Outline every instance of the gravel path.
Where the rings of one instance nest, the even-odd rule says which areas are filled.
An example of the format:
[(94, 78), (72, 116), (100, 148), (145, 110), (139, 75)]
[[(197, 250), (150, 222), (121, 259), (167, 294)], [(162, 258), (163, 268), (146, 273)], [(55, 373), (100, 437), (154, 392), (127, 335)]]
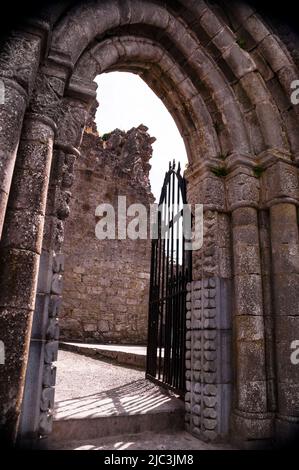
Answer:
[(145, 375), (144, 371), (126, 367), (120, 366), (88, 357), (78, 354), (60, 350), (58, 355), (56, 389), (56, 402), (60, 402), (68, 399), (82, 397), (98, 393), (126, 385), (138, 380), (144, 379)]
[(169, 394), (153, 383), (145, 379), (144, 371), (117, 365), (70, 352), (60, 351), (57, 366), (57, 377), (55, 411), (54, 420), (68, 419), (99, 418), (97, 417), (143, 414), (154, 412), (172, 411), (183, 408), (183, 402)]

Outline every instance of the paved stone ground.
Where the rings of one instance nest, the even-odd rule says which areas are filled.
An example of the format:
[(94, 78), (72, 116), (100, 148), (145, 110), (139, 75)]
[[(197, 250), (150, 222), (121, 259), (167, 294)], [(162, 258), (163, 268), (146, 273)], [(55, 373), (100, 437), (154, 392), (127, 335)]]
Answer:
[(183, 404), (172, 396), (163, 392), (159, 387), (145, 379), (144, 371), (117, 365), (88, 357), (78, 354), (60, 350), (58, 358), (56, 393), (55, 419), (82, 418), (119, 415), (124, 414), (142, 414), (153, 411), (172, 411)]
[(184, 431), (173, 433), (155, 433), (149, 432), (136, 435), (121, 435), (113, 437), (87, 441), (87, 440), (67, 442), (58, 448), (62, 450), (232, 450), (231, 446), (223, 444), (208, 444), (201, 441)]
[(107, 361), (103, 361), (67, 351), (60, 350), (58, 355), (56, 389), (56, 403), (72, 398), (83, 397), (93, 394), (98, 393), (126, 385), (138, 380), (144, 379), (145, 375), (144, 371), (112, 364)]
[[(55, 420), (81, 419), (88, 418), (92, 419), (110, 416), (155, 413), (173, 411), (181, 409), (183, 403), (172, 395), (168, 394), (144, 378), (144, 371), (117, 365), (82, 355), (66, 351), (60, 350), (58, 358), (55, 415)], [(161, 432), (147, 432), (136, 434), (129, 434), (91, 439), (83, 439), (79, 441), (51, 442), (50, 449), (58, 449), (123, 450), (127, 449), (132, 450), (142, 449), (147, 450), (191, 450), (230, 449), (230, 446), (222, 445), (212, 445), (204, 443), (183, 431), (170, 432), (169, 433)]]

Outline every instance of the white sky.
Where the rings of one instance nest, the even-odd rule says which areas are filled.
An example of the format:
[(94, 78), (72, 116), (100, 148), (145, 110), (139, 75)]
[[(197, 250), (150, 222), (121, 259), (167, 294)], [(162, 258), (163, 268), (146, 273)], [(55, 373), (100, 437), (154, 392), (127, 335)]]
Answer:
[(156, 199), (159, 199), (165, 173), (168, 169), (168, 163), (174, 159), (181, 162), (182, 171), (184, 170), (187, 160), (186, 152), (184, 144), (180, 134), (172, 117), (162, 102), (141, 78), (135, 74), (124, 72), (111, 72), (99, 75), (96, 79), (98, 86), (98, 97), (99, 105), (96, 117), (96, 122), (100, 135), (118, 128), (125, 131), (142, 124), (146, 125), (149, 129), (149, 134), (157, 139), (153, 146), (153, 156), (150, 162), (152, 166), (150, 177), (152, 191)]

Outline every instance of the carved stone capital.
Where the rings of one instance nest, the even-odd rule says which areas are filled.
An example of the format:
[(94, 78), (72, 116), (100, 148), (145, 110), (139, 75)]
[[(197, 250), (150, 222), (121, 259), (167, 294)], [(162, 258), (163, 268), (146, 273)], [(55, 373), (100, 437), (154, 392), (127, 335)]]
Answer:
[(64, 87), (64, 82), (56, 77), (51, 77), (42, 73), (38, 73), (36, 80), (35, 87), (30, 103), (29, 108), (31, 112), (37, 115), (45, 116), (51, 119), (56, 123), (61, 115), (63, 111), (61, 104), (61, 98), (63, 93)]
[(226, 179), (227, 201), (228, 209), (231, 211), (236, 209), (240, 207), (251, 207), (258, 208), (259, 204), (260, 196), (260, 187), (259, 180), (253, 176), (251, 170), (247, 169), (242, 169), (229, 175)]
[(299, 204), (299, 193), (298, 170), (294, 164), (279, 160), (267, 168), (265, 170), (261, 178), (262, 205), (268, 207), (276, 203), (280, 203), (284, 201)]
[(1, 77), (16, 81), (25, 91), (29, 96), (33, 88), (38, 65), (40, 59), (41, 43), (41, 39), (37, 36), (27, 36), (20, 32), (16, 32), (11, 34), (7, 41), (5, 43), (0, 54), (0, 75)]
[(65, 145), (71, 146), (77, 148), (80, 146), (85, 125), (87, 117), (87, 106), (79, 100), (72, 98), (67, 97), (63, 99), (61, 103), (61, 107), (60, 112), (58, 123), (58, 131), (57, 138), (58, 142), (64, 142)]
[(226, 200), (225, 191), (225, 182), (224, 178), (215, 176), (212, 171), (216, 163), (210, 162), (209, 166), (206, 161), (205, 164), (197, 167), (191, 174), (189, 170), (186, 170), (185, 175), (188, 181), (187, 191), (188, 189), (188, 201), (193, 204), (204, 204), (204, 211), (214, 210), (222, 212), (226, 211), (225, 198)]

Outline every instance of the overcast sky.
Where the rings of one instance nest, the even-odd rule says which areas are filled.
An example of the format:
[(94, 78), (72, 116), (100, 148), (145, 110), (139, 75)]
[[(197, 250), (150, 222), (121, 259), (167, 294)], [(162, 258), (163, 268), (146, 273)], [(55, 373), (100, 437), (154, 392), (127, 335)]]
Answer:
[(96, 117), (97, 124), (100, 135), (118, 128), (126, 131), (141, 124), (147, 125), (150, 135), (154, 136), (157, 140), (153, 145), (153, 156), (151, 160), (152, 168), (150, 174), (151, 185), (154, 196), (159, 199), (161, 189), (165, 173), (167, 171), (169, 161), (174, 159), (181, 162), (182, 170), (187, 162), (187, 158), (184, 143), (173, 119), (161, 101), (139, 76), (130, 73), (122, 72), (113, 72), (100, 75), (96, 79), (98, 86), (98, 96), (99, 106)]

